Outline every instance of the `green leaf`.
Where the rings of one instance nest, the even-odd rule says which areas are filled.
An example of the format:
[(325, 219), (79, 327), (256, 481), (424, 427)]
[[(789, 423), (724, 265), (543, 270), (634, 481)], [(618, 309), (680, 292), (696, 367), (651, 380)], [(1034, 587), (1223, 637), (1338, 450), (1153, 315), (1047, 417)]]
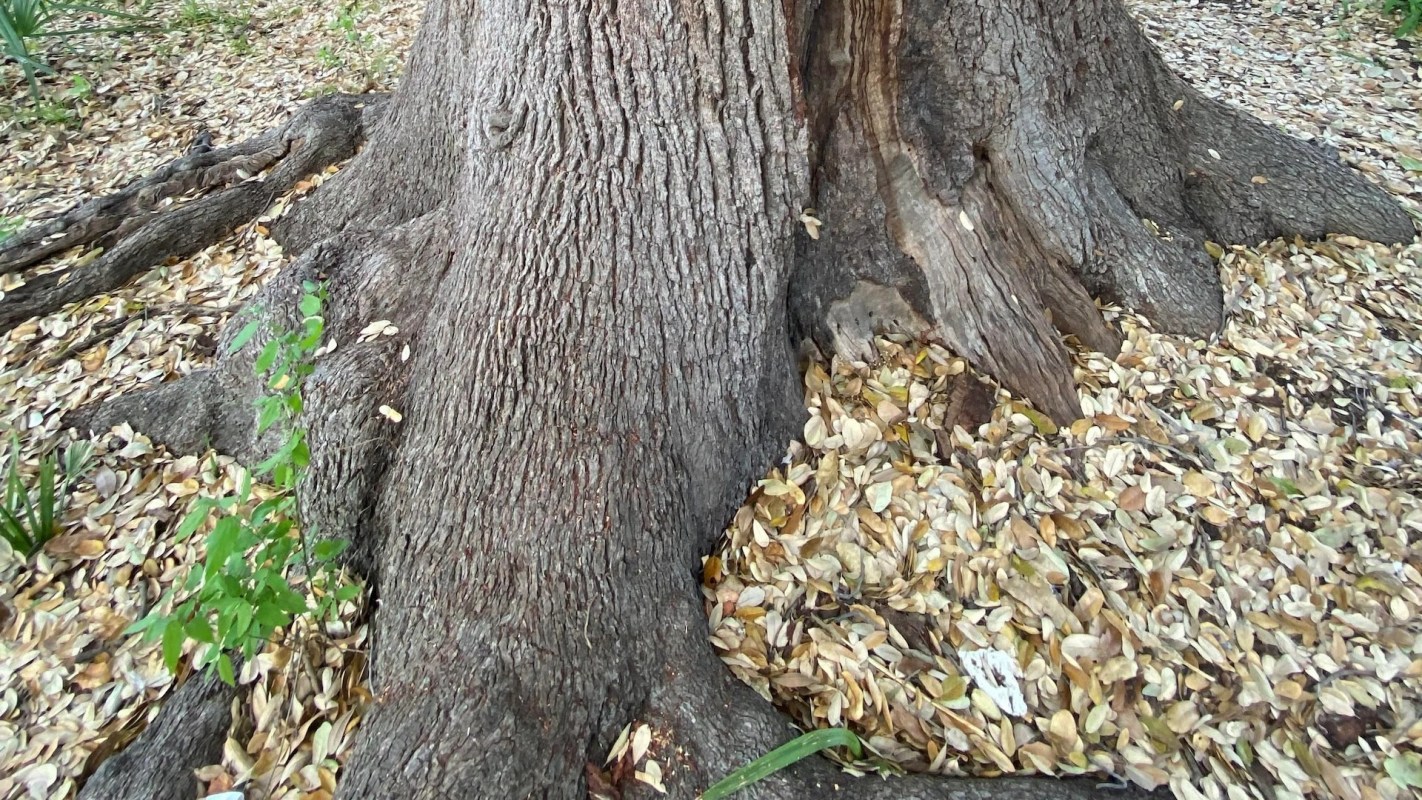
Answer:
[(135, 621), (124, 630), (125, 635), (144, 633), (146, 639), (155, 638), (162, 635), (163, 629), (168, 623), (168, 618), (154, 611)]
[(849, 730), (841, 728), (828, 728), (807, 733), (740, 768), (711, 787), (701, 796), (701, 800), (720, 800), (820, 750), (839, 746), (848, 747), (856, 759), (862, 756), (860, 739)]
[(289, 614), (300, 614), (308, 611), (308, 606), (304, 597), (285, 587), (281, 587), (274, 590), (275, 600), (278, 608)]
[(312, 317), (316, 316), (320, 313), (322, 305), (321, 299), (313, 294), (306, 294), (301, 299), (299, 305), (300, 312), (306, 317)]
[(203, 575), (202, 571), (194, 569), (190, 569), (187, 574), (184, 584), (183, 589), (188, 592), (195, 590), (203, 583)]
[(286, 626), (290, 623), (291, 617), (275, 605), (262, 605), (255, 610), (255, 620), (270, 629), (274, 629)]
[(1278, 491), (1290, 497), (1300, 496), (1304, 493), (1298, 486), (1288, 479), (1279, 477), (1269, 477), (1269, 480), (1274, 484)]
[(225, 652), (217, 658), (217, 666), (220, 679), (229, 686), (235, 686), (235, 681), (234, 668), (230, 658)]
[(255, 361), (254, 366), (255, 370), (260, 373), (266, 373), (275, 361), (277, 357), (280, 345), (280, 341), (276, 338), (267, 343)]
[(279, 568), (283, 569), (293, 564), (294, 560), (292, 556), (298, 544), (296, 540), (288, 537), (276, 540), (271, 545), (267, 554), (268, 560)]
[(1422, 159), (1414, 158), (1399, 154), (1396, 158), (1397, 164), (1407, 170), (1415, 172), (1422, 172)]
[(309, 464), (310, 458), (309, 449), (303, 437), (293, 449), (290, 455), (291, 462), (298, 470), (306, 468)]
[(212, 607), (217, 610), (216, 631), (216, 638), (222, 643), (227, 643), (236, 615), (236, 609), (241, 600), (236, 598), (223, 598), (212, 603)]
[(235, 622), (225, 641), (232, 643), (245, 641), (252, 626), (254, 611), (250, 604), (244, 602), (236, 608)]
[(1403, 787), (1422, 788), (1422, 759), (1413, 753), (1406, 753), (1401, 755), (1388, 758), (1384, 762), (1384, 769), (1394, 782)]
[(1252, 766), (1254, 762), (1254, 752), (1252, 746), (1248, 740), (1240, 738), (1235, 743), (1235, 751), (1245, 766)]
[(241, 523), (237, 517), (224, 517), (217, 525), (208, 539), (207, 544), (206, 564), (205, 573), (208, 578), (214, 577), (234, 552), (237, 544), (237, 538), (241, 528)]
[(251, 340), (260, 327), (260, 320), (253, 320), (243, 327), (233, 339), (228, 347), (229, 354), (234, 353), (241, 348)]
[(182, 625), (170, 624), (165, 627), (162, 638), (162, 654), (165, 665), (170, 672), (175, 672), (181, 654), (181, 650), (184, 639), (184, 629)]
[(354, 599), (361, 594), (362, 587), (356, 584), (350, 584), (339, 588), (334, 592), (335, 599), (339, 602), (346, 602)]
[(26, 508), (31, 526), (30, 532), (36, 544), (41, 545), (50, 540), (56, 532), (55, 506), (56, 500), (54, 489), (55, 477), (55, 461), (50, 455), (41, 462), (37, 501)]
[(201, 616), (196, 616), (184, 626), (184, 632), (188, 638), (198, 642), (209, 644), (214, 644), (215, 640), (212, 630), (207, 621)]
[(314, 351), (319, 345), (323, 331), (321, 326), (316, 326), (316, 330), (311, 330), (303, 337), (298, 341), (298, 348), (304, 353), (309, 353)]
[(328, 561), (335, 558), (344, 552), (349, 546), (349, 541), (342, 539), (329, 539), (316, 543), (313, 549), (313, 557), (320, 561)]
[(280, 495), (266, 499), (253, 509), (248, 520), (250, 525), (260, 528), (269, 517), (280, 514), (283, 506), (290, 499), (285, 496)]
[(178, 529), (175, 537), (176, 541), (181, 542), (191, 537), (209, 516), (211, 512), (211, 503), (205, 498), (200, 498), (193, 505), (189, 513), (185, 516)]
[[(283, 417), (284, 408), (279, 397), (267, 397), (260, 401), (261, 405), (258, 422), (258, 434), (264, 432)], [(258, 474), (263, 474), (271, 468), (259, 466), (253, 469)], [(269, 463), (270, 459), (262, 464)]]
[(27, 557), (31, 555), (38, 546), (29, 534), (28, 529), (22, 521), (10, 512), (6, 505), (0, 505), (0, 532), (13, 549)]
[(291, 532), (294, 526), (294, 522), (288, 518), (281, 518), (273, 523), (270, 529), (267, 533), (268, 538), (272, 538), (277, 539), (285, 537)]
[(213, 582), (221, 590), (221, 594), (228, 597), (239, 598), (245, 597), (245, 593), (240, 583), (233, 575), (227, 574), (218, 574)]

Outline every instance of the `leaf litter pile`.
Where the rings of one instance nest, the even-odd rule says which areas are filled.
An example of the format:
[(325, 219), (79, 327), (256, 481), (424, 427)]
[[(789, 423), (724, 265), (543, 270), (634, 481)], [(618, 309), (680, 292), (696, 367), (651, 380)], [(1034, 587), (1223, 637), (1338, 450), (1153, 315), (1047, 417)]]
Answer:
[(1224, 271), (1240, 284), (1241, 305), (1218, 342), (1190, 342), (1153, 333), (1132, 316), (1114, 315), (1129, 336), (1119, 359), (1083, 356), (1077, 366), (1087, 416), (1064, 430), (1004, 394), (990, 422), (973, 431), (938, 426), (949, 400), (942, 389), (967, 366), (936, 346), (881, 339), (880, 362), (812, 366), (806, 380), (810, 418), (786, 465), (763, 480), (704, 569), (714, 643), (731, 669), (807, 726), (848, 726), (889, 763), (950, 774), (1098, 774), (1153, 787), (1169, 784), (1178, 797), (1406, 797), (1422, 751), (1422, 658), (1417, 613), (1422, 600), (1422, 419), (1418, 419), (1422, 372), (1414, 325), (1422, 322), (1422, 245), (1399, 251), (1339, 240), (1315, 245), (1275, 243), (1262, 253), (1238, 248), (1223, 258)]
[[(1180, 797), (1401, 797), (1420, 780), (1419, 657), (1418, 454), (1418, 252), (1340, 239), (1220, 251), (1231, 322), (1217, 342), (1189, 342), (1152, 333), (1142, 319), (1110, 312), (1129, 339), (1117, 362), (1084, 355), (1077, 366), (1088, 418), (1060, 432), (1004, 394), (992, 422), (975, 431), (943, 430), (941, 386), (963, 363), (931, 345), (881, 340), (882, 363), (822, 365), (808, 373), (806, 442), (756, 489), (706, 570), (713, 641), (737, 673), (772, 696), (804, 725), (844, 725), (862, 734), (874, 758), (851, 769), (909, 767), (952, 773), (1088, 773), (1151, 785), (1169, 782)], [(223, 455), (176, 458), (123, 426), (95, 440), (96, 465), (78, 484), (62, 534), (28, 563), (0, 552), (0, 798), (69, 798), (101, 760), (131, 742), (182, 677), (166, 674), (157, 647), (123, 635), (201, 555), (197, 542), (175, 543), (175, 526), (195, 497), (230, 493), (239, 468)], [(49, 84), (67, 123), (0, 116), (7, 168), (0, 176), (0, 217), (35, 220), (152, 170), (208, 131), (218, 147), (275, 126), (311, 94), (388, 87), (420, 16), (414, 0), (320, 10), (266, 1), (238, 8), (155, 0), (151, 13), (175, 23), (158, 33), (76, 38), (45, 56), (63, 72), (87, 75), (89, 91)], [(1299, 134), (1326, 142), (1416, 210), (1422, 174), (1414, 109), (1422, 106), (1415, 56), (1365, 11), (1338, 21), (1329, 3), (1223, 5), (1141, 1), (1132, 4), (1174, 65), (1207, 89)], [(158, 267), (125, 288), (22, 325), (0, 340), (0, 427), (21, 434), (23, 472), (72, 441), (63, 412), (206, 366), (216, 330), (283, 262), (260, 220), (191, 259)], [(323, 631), (299, 624), (247, 665), (222, 762), (199, 771), (208, 793), (240, 788), (267, 798), (330, 798), (366, 703), (363, 611), (355, 604)], [(661, 784), (646, 726), (630, 724), (620, 749), (641, 781)], [(5, 66), (0, 85), (16, 110), (28, 103), (22, 77)]]

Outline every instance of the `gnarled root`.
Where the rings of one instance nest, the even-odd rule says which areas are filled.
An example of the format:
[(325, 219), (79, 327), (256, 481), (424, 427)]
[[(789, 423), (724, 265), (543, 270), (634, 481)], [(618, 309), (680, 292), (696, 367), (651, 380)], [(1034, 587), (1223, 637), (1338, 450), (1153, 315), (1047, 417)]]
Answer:
[[(102, 254), (85, 266), (33, 276), (0, 299), (0, 333), (24, 320), (119, 287), (140, 273), (171, 258), (183, 258), (219, 241), (236, 227), (253, 219), (300, 179), (351, 156), (362, 139), (365, 115), (380, 107), (382, 96), (331, 95), (312, 101), (281, 128), (230, 148), (183, 157), (111, 196), (86, 202), (13, 238), (0, 247), (0, 274), (21, 270), (69, 248), (90, 243), (105, 248)], [(158, 210), (163, 200), (201, 191), (203, 196), (170, 209)]]
[(193, 773), (199, 767), (220, 762), (226, 736), (231, 724), (231, 702), (236, 690), (224, 684), (214, 674), (193, 674), (165, 700), (157, 716), (130, 745), (105, 759), (86, 781), (79, 793), (80, 800), (190, 800), (200, 793), (201, 788)]
[[(298, 307), (306, 283), (326, 284), (325, 341), (333, 350), (318, 359), (302, 393), (313, 463), (300, 493), (303, 521), (325, 535), (353, 537), (369, 512), (369, 495), (398, 429), (378, 409), (402, 396), (407, 376), (402, 353), (417, 338), (435, 282), (411, 269), (411, 264), (428, 264), (439, 270), (449, 255), (429, 249), (446, 238), (443, 213), (432, 213), (389, 231), (366, 231), (339, 242), (327, 240), (311, 248), (269, 282), (223, 329), (214, 366), (165, 384), (134, 391), (69, 414), (67, 424), (97, 434), (123, 422), (177, 453), (201, 453), (212, 447), (250, 465), (259, 462), (280, 445), (276, 430), (257, 435), (255, 401), (267, 391), (253, 363), (276, 331), (297, 329), (302, 320)], [(252, 319), (260, 323), (257, 333), (237, 350), (230, 348), (235, 336)], [(390, 324), (363, 336), (364, 328), (381, 319)]]

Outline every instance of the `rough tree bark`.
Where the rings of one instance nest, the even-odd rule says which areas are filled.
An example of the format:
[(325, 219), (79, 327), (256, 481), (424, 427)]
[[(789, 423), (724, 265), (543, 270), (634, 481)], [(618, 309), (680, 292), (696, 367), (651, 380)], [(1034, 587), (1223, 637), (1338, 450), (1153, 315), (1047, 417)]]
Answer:
[[(576, 797), (619, 729), (635, 717), (658, 725), (671, 795), (684, 798), (789, 736), (784, 718), (730, 678), (708, 646), (694, 571), (750, 481), (779, 454), (801, 418), (793, 344), (805, 335), (842, 354), (865, 355), (873, 332), (895, 328), (938, 338), (1057, 418), (1079, 414), (1062, 332), (1099, 351), (1117, 347), (1092, 295), (1138, 308), (1166, 329), (1201, 335), (1221, 323), (1221, 289), (1202, 242), (1345, 232), (1384, 242), (1411, 239), (1413, 225), (1384, 195), (1328, 156), (1202, 96), (1169, 73), (1117, 0), (1083, 0), (1054, 6), (1022, 0), (596, 0), (431, 0), (403, 85), (372, 124), (370, 145), (276, 231), (299, 258), (248, 309), (276, 325), (290, 322), (302, 278), (329, 281), (327, 332), (340, 346), (320, 363), (306, 393), (314, 465), (301, 497), (307, 522), (352, 539), (379, 598), (372, 679), (377, 697), (340, 786), (343, 798)], [(247, 458), (265, 448), (252, 434), (252, 358), (261, 338), (204, 373), (91, 410), (75, 419), (95, 430), (122, 419), (180, 450), (212, 442)], [(814, 759), (752, 788), (746, 797), (1086, 797), (1097, 791), (1091, 782), (847, 778)], [(399, 335), (357, 344), (356, 331), (381, 318), (399, 326)], [(398, 427), (376, 413), (384, 403), (404, 412)]]

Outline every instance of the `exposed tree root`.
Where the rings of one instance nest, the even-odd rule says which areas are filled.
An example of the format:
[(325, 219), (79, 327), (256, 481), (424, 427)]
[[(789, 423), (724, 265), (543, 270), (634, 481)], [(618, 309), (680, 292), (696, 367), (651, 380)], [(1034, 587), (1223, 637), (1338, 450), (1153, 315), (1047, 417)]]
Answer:
[[(300, 179), (353, 154), (363, 135), (362, 116), (381, 102), (380, 96), (331, 95), (310, 102), (282, 128), (233, 147), (178, 159), (154, 175), (106, 198), (90, 201), (17, 237), (0, 251), (0, 271), (16, 271), (72, 246), (94, 242), (106, 243), (106, 250), (92, 262), (76, 269), (35, 275), (0, 299), (0, 333), (24, 320), (121, 286), (136, 275), (171, 258), (183, 258), (220, 240), (236, 227), (254, 218)], [(156, 210), (162, 200), (197, 191), (208, 193), (170, 209)]]
[(1182, 159), (1185, 171), (1184, 194), (1186, 207), (1214, 241), (1252, 244), (1281, 236), (1295, 235), (1318, 240), (1328, 234), (1345, 233), (1380, 243), (1408, 242), (1418, 233), (1410, 217), (1401, 206), (1338, 159), (1336, 152), (1286, 136), (1260, 121), (1191, 90), (1181, 91), (1182, 104), (1178, 112), (1187, 143)]
[(65, 416), (65, 424), (96, 435), (124, 422), (177, 454), (200, 454), (211, 448), (239, 457), (256, 455), (250, 442), (254, 419), (250, 403), (242, 404), (242, 395), (223, 383), (221, 372), (203, 369), (175, 381), (121, 395), (111, 400), (79, 409)]
[[(399, 428), (377, 411), (379, 405), (396, 402), (406, 382), (401, 351), (418, 332), (435, 283), (410, 272), (412, 261), (447, 262), (448, 254), (425, 252), (431, 243), (443, 244), (441, 214), (430, 214), (393, 231), (367, 232), (340, 243), (327, 242), (311, 248), (269, 283), (222, 333), (215, 365), (172, 382), (122, 395), (70, 414), (68, 424), (98, 433), (124, 421), (177, 453), (201, 453), (212, 447), (250, 464), (263, 459), (277, 442), (255, 435), (254, 400), (264, 391), (251, 363), (275, 330), (298, 324), (297, 303), (306, 281), (325, 281), (331, 299), (326, 310), (327, 341), (336, 343), (335, 350), (320, 359), (303, 392), (313, 463), (298, 494), (304, 526), (320, 535), (354, 539), (352, 568), (367, 574), (373, 562), (372, 497)], [(82, 794), (83, 798), (192, 798), (195, 792), (191, 769), (218, 761), (229, 720), (230, 690), (209, 675), (194, 675), (165, 703), (157, 718), (132, 746), (105, 761)], [(391, 320), (401, 333), (358, 342), (361, 329), (376, 319)], [(249, 318), (264, 323), (255, 337), (241, 349), (230, 352), (228, 344)]]
[(78, 795), (81, 800), (187, 800), (200, 795), (202, 788), (193, 773), (197, 768), (220, 762), (226, 736), (231, 724), (231, 702), (237, 692), (212, 674), (193, 674), (164, 701), (157, 716), (131, 744), (103, 761), (93, 775), (87, 779)]
[[(334, 263), (337, 248), (314, 248), (287, 268), (257, 294), (221, 332), (215, 365), (170, 382), (132, 391), (66, 414), (65, 424), (96, 435), (124, 422), (176, 454), (200, 454), (212, 447), (250, 465), (263, 459), (277, 445), (272, 435), (257, 437), (255, 404), (264, 388), (252, 365), (256, 355), (271, 337), (272, 325), (292, 329), (297, 322), (296, 304), (302, 280), (316, 280), (324, 268)], [(229, 352), (231, 339), (253, 317), (268, 323), (240, 351)]]
[[(312, 247), (265, 286), (220, 334), (214, 366), (171, 382), (134, 391), (71, 413), (65, 423), (96, 434), (124, 422), (176, 453), (195, 454), (214, 448), (251, 465), (263, 459), (279, 444), (273, 434), (257, 437), (255, 402), (265, 391), (252, 363), (276, 330), (294, 330), (301, 322), (297, 307), (305, 282), (324, 282), (328, 293), (325, 342), (334, 350), (319, 358), (302, 394), (313, 463), (298, 494), (304, 523), (322, 534), (361, 541), (358, 531), (369, 517), (372, 490), (380, 477), (398, 428), (377, 410), (383, 405), (399, 403), (408, 373), (404, 366), (408, 345), (418, 335), (430, 297), (438, 285), (411, 271), (410, 263), (448, 261), (447, 252), (429, 252), (430, 245), (447, 241), (442, 213), (420, 217), (393, 231), (369, 231)], [(231, 339), (252, 318), (262, 322), (258, 332), (240, 350), (230, 351)], [(382, 332), (362, 337), (362, 329), (379, 319), (389, 321), (393, 336)]]

